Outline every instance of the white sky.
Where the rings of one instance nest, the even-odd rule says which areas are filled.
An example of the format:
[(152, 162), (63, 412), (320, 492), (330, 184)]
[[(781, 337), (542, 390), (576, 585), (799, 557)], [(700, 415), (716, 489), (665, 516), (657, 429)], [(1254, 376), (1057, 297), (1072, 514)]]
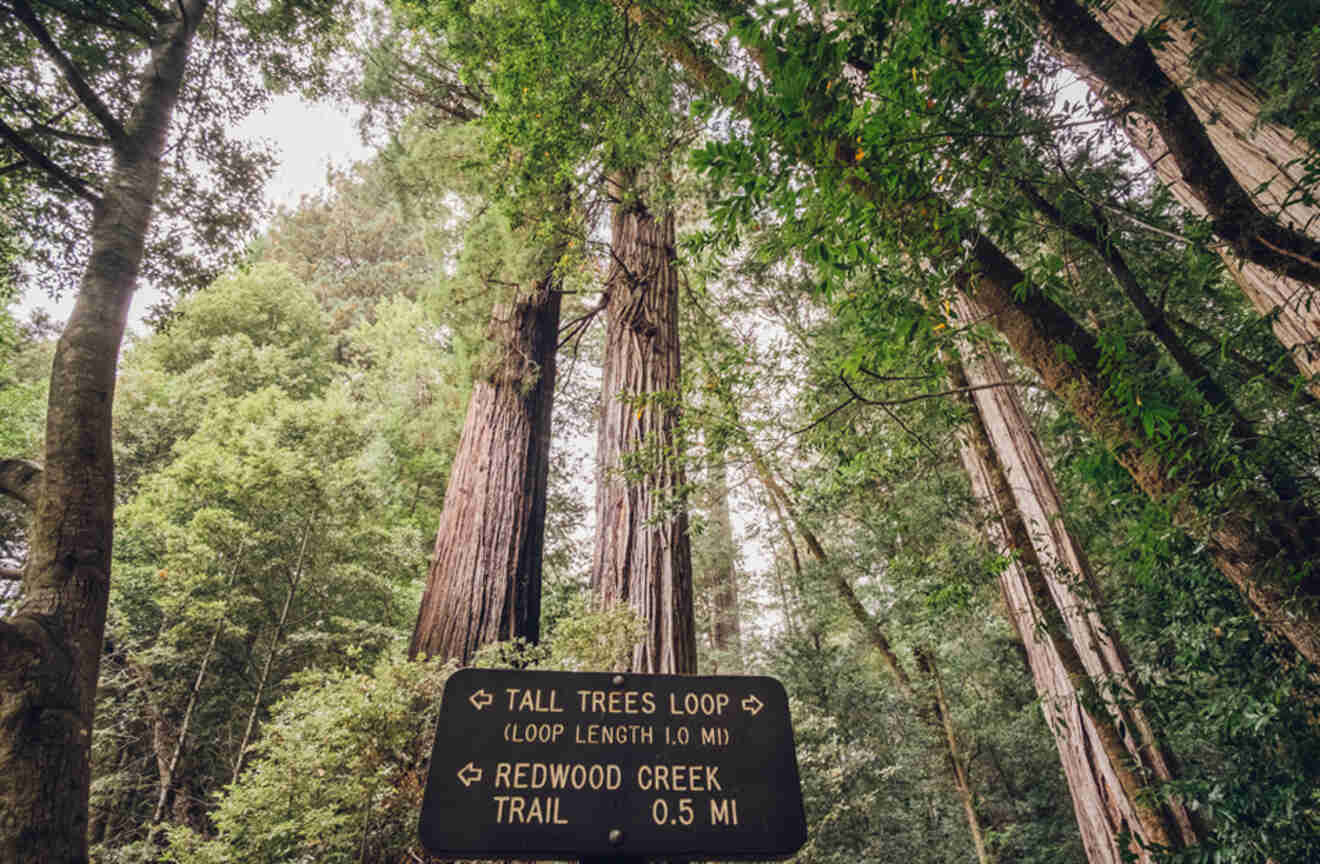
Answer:
[[(324, 189), (328, 167), (345, 167), (370, 156), (372, 150), (361, 142), (357, 127), (359, 112), (326, 103), (309, 103), (295, 95), (283, 95), (273, 99), (267, 109), (249, 116), (234, 132), (242, 139), (266, 139), (275, 143), (279, 164), (265, 191), (265, 200), (276, 205), (295, 206), (302, 196), (316, 193)], [(25, 320), (33, 308), (44, 308), (59, 321), (66, 320), (74, 302), (72, 293), (56, 303), (40, 293), (28, 292), (20, 298), (16, 312), (18, 320)], [(139, 330), (143, 315), (159, 296), (150, 286), (141, 285), (136, 295), (130, 313), (130, 326)]]

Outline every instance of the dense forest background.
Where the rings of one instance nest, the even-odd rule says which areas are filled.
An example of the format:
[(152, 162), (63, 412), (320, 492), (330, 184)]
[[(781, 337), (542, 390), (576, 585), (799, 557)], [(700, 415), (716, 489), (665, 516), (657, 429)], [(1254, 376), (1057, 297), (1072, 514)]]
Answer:
[[(783, 0), (397, 0), (391, 4), (313, 0), (0, 0), (0, 274), (0, 862), (422, 861), (415, 828), (441, 688), (458, 664), (776, 675), (789, 691), (810, 834), (801, 862), (1320, 861), (1320, 310), (1320, 11), (1311, 0), (1003, 0)], [(259, 203), (272, 155), (230, 136), (236, 120), (288, 90), (357, 107), (378, 154), (332, 176), (324, 194), (270, 215)], [(14, 312), (24, 290), (78, 298), (67, 324)], [(143, 332), (126, 335), (127, 306), (140, 283), (164, 294)]]

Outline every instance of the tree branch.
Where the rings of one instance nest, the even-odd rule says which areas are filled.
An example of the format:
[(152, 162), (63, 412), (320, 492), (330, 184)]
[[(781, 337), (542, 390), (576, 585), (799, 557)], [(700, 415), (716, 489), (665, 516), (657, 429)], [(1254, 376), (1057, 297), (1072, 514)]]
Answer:
[(1214, 232), (1230, 244), (1238, 255), (1272, 271), (1320, 287), (1320, 241), (1290, 228), (1263, 212), (1232, 172), (1182, 90), (1166, 75), (1143, 33), (1125, 45), (1103, 28), (1086, 6), (1074, 0), (1035, 0), (1030, 4), (1039, 15), (1053, 44), (1085, 66), (1102, 84), (1128, 101), (1155, 126), (1188, 189), (1206, 209)]
[(894, 406), (929, 399), (938, 398), (981, 390), (1007, 386), (1016, 386), (1026, 382), (1014, 381), (1003, 381), (980, 385), (959, 388), (933, 393), (928, 393), (888, 400), (873, 400), (862, 396), (856, 392), (849, 381), (841, 373), (840, 380), (852, 395), (854, 400), (866, 405), (879, 406)]
[(105, 27), (135, 36), (149, 42), (152, 36), (148, 31), (141, 29), (122, 19), (101, 14), (97, 15), (92, 14), (90, 5), (84, 2), (81, 9), (77, 6), (51, 0), (36, 0), (41, 5), (56, 10), (61, 14), (73, 19), (98, 27)]
[(0, 566), (0, 582), (21, 582), (23, 578), (23, 570)]
[(12, 0), (15, 15), (37, 41), (47, 55), (61, 71), (66, 81), (80, 101), (100, 124), (106, 132), (111, 141), (118, 145), (125, 141), (127, 136), (123, 126), (100, 97), (91, 87), (75, 64), (58, 46), (27, 0)]
[(23, 157), (25, 163), (42, 171), (48, 175), (57, 183), (76, 195), (98, 206), (101, 200), (87, 183), (58, 165), (43, 152), (31, 144), (19, 133), (0, 119), (0, 136)]
[(36, 124), (20, 131), (20, 134), (31, 134), (48, 136), (69, 142), (94, 147), (104, 147), (109, 146), (113, 143), (107, 138), (83, 134), (62, 130), (43, 124)]
[(39, 481), (42, 475), (43, 468), (36, 463), (22, 459), (2, 459), (0, 463), (0, 492), (30, 507), (35, 507)]

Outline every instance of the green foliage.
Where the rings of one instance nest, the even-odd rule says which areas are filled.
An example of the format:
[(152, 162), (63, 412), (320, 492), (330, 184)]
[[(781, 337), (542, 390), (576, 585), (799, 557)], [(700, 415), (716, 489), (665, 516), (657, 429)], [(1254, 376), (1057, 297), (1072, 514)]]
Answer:
[[(168, 752), (184, 734), (170, 822), (201, 829), (210, 794), (231, 781), (242, 747), (261, 740), (270, 704), (292, 691), (298, 673), (325, 668), (368, 669), (410, 624), (466, 397), (441, 331), (414, 299), (369, 297), (370, 313), (341, 324), (310, 287), (281, 264), (260, 260), (182, 302), (167, 329), (137, 343), (126, 355), (116, 427), (123, 502), (118, 511), (115, 575), (108, 639), (114, 650), (101, 686), (93, 810), (106, 824), (105, 859), (130, 857), (153, 846), (144, 836), (159, 780), (152, 748)], [(330, 292), (325, 303), (353, 302), (356, 295)]]
[(310, 858), (326, 862), (381, 862), (401, 860), (416, 846), (416, 826), (441, 692), (453, 666), (411, 662), (396, 652), (380, 659), (367, 673), (351, 668), (306, 672), (295, 681), (297, 689), (275, 706), (263, 741), (254, 748), (253, 768), (239, 782), (226, 788), (214, 813), (215, 834), (203, 834), (187, 827), (171, 828), (166, 859), (181, 864), (206, 864), (238, 860), (271, 863)]
[(1136, 673), (1150, 697), (1144, 707), (1183, 761), (1184, 780), (1163, 791), (1193, 802), (1216, 827), (1205, 854), (1224, 861), (1311, 860), (1320, 848), (1320, 809), (1314, 796), (1320, 757), (1313, 732), (1313, 704), (1319, 695), (1313, 671), (1264, 634), (1260, 625), (1205, 559), (1202, 549), (1171, 524), (1168, 513), (1148, 503), (1110, 456), (1092, 444), (1075, 442), (1069, 420), (1059, 418), (1053, 431), (1062, 487), (1070, 500), (1072, 519), (1098, 570), (1109, 575), (1104, 586), (1112, 605), (1109, 610), (1136, 662)]
[[(10, 304), (0, 307), (0, 458), (19, 458), (40, 461), (52, 347), (49, 335), (41, 332), (40, 328), (21, 325), (11, 316)], [(16, 570), (26, 556), (27, 528), (30, 510), (7, 496), (0, 496), (0, 565)]]
[(52, 348), (49, 338), (20, 324), (13, 318), (9, 306), (0, 308), (0, 419), (0, 457), (38, 459), (43, 433), (48, 374)]
[[(1227, 0), (1169, 0), (1168, 9), (1177, 18), (1168, 26), (1183, 26), (1195, 32), (1194, 60), (1199, 74), (1211, 80), (1221, 77), (1240, 78), (1265, 94), (1260, 120), (1289, 126), (1315, 149), (1320, 149), (1320, 103), (1312, 86), (1320, 72), (1320, 23), (1316, 22), (1314, 5), (1306, 0), (1263, 0), (1247, 4)], [(1320, 166), (1312, 156), (1309, 167), (1311, 189), (1320, 181)]]
[[(608, 175), (621, 169), (654, 168), (655, 155), (672, 141), (675, 125), (683, 122), (682, 112), (672, 111), (674, 84), (671, 71), (642, 41), (630, 38), (627, 22), (609, 5), (588, 0), (558, 0), (548, 3), (517, 0), (406, 0), (399, 4), (413, 15), (412, 20), (441, 39), (444, 53), (457, 67), (457, 83), (481, 91), (481, 124), (490, 132), (489, 153), (510, 167), (503, 193), (534, 206), (561, 195), (565, 186), (577, 186), (582, 166), (593, 163), (590, 171)], [(644, 183), (642, 188), (657, 188), (657, 183)]]
[[(101, 195), (117, 158), (140, 160), (141, 153), (126, 154), (124, 145), (141, 117), (142, 57), (168, 43), (181, 22), (182, 4), (150, 8), (120, 0), (89, 0), (77, 4), (40, 3), (29, 6), (38, 24), (28, 27), (14, 9), (0, 20), (0, 120), (8, 131), (0, 147), (7, 170), (0, 180), (0, 208), (5, 224), (4, 257), (17, 250), (27, 266), (25, 277), (55, 296), (75, 286), (86, 265), (92, 207), (85, 195)], [(328, 59), (341, 38), (350, 3), (339, 0), (206, 3), (183, 81), (162, 173), (142, 272), (158, 289), (175, 296), (208, 283), (222, 269), (262, 215), (252, 202), (274, 167), (268, 148), (234, 140), (229, 131), (246, 115), (265, 104), (275, 89), (299, 86), (312, 90), (326, 79)], [(56, 52), (94, 96), (89, 98), (59, 73)]]

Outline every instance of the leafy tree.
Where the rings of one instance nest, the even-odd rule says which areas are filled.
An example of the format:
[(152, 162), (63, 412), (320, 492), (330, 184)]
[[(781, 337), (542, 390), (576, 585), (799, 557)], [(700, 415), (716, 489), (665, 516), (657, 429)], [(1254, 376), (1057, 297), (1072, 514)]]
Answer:
[[(261, 96), (251, 85), (255, 71), (294, 73), (289, 42), (330, 30), (332, 3), (317, 1), (225, 6), (194, 0), (173, 4), (39, 4), (15, 0), (3, 9), (5, 85), (0, 130), (7, 156), (3, 203), (7, 223), (21, 227), (24, 248), (40, 256), (62, 255), (63, 272), (79, 274), (77, 301), (54, 354), (41, 483), (36, 497), (23, 599), (17, 614), (0, 623), (0, 687), (6, 695), (0, 750), (0, 797), (9, 816), (0, 828), (0, 854), (9, 860), (85, 861), (91, 732), (109, 586), (113, 531), (114, 475), (110, 435), (115, 371), (132, 293), (141, 272), (163, 271), (169, 256), (146, 255), (156, 202), (174, 200), (207, 229), (201, 244), (232, 237), (247, 221), (234, 218), (218, 188), (250, 187), (231, 153), (218, 129)], [(197, 152), (213, 170), (166, 172), (173, 144), (178, 154)], [(221, 86), (208, 76), (212, 70), (234, 73)], [(201, 219), (210, 204), (227, 219)], [(175, 128), (176, 110), (193, 120)], [(179, 198), (161, 197), (161, 189), (180, 191)]]
[(214, 815), (216, 830), (213, 836), (184, 826), (171, 829), (167, 860), (188, 864), (230, 861), (279, 862), (306, 855), (333, 862), (396, 862), (416, 846), (416, 821), (426, 780), (426, 770), (443, 684), (454, 666), (410, 662), (396, 654), (380, 658), (369, 670), (350, 666), (305, 672), (296, 682), (297, 689), (276, 704), (263, 741), (254, 749), (252, 770), (225, 792)]
[[(622, 22), (598, 3), (409, 3), (417, 21), (437, 37), (429, 63), (407, 63), (410, 75), (438, 83), (443, 95), (429, 101), (432, 112), (480, 125), (490, 172), (504, 181), (491, 189), (489, 215), (516, 225), (546, 223), (563, 253), (593, 226), (579, 214), (602, 196), (614, 209), (615, 231), (612, 258), (628, 262), (607, 278), (609, 328), (605, 404), (599, 458), (605, 469), (597, 503), (599, 536), (591, 580), (607, 604), (628, 599), (652, 628), (635, 661), (637, 669), (695, 669), (695, 644), (690, 632), (690, 566), (681, 500), (666, 500), (683, 485), (673, 435), (677, 415), (669, 408), (657, 413), (658, 433), (645, 446), (662, 461), (652, 470), (657, 488), (649, 489), (619, 453), (633, 450), (641, 430), (623, 428), (639, 400), (674, 400), (678, 384), (676, 316), (671, 313), (678, 284), (667, 252), (657, 259), (648, 247), (673, 248), (673, 222), (663, 212), (654, 217), (640, 202), (642, 193), (660, 191), (667, 164), (660, 154), (673, 145), (675, 117), (668, 107), (672, 78), (651, 52), (638, 52)], [(512, 529), (518, 551), (474, 550), (477, 559), (535, 562), (507, 575), (465, 561), (459, 539), (500, 530), (507, 520), (479, 521), (495, 508), (474, 498), (468, 510), (443, 517), (434, 572), (412, 647), (463, 657), (493, 634), (536, 636), (535, 625), (520, 624), (539, 607), (539, 539), (523, 552), (523, 538), (539, 534), (539, 526)], [(516, 412), (491, 410), (501, 402), (478, 384), (467, 426), (464, 469), (485, 470), (487, 443)], [(645, 555), (631, 562), (633, 546), (616, 548), (603, 537), (653, 523), (651, 508), (657, 505), (675, 510), (662, 527), (646, 528)], [(495, 496), (518, 502), (543, 483), (538, 474), (496, 467), (493, 474), (514, 488)], [(507, 336), (492, 328), (497, 344), (550, 344), (555, 337)], [(657, 342), (636, 352), (626, 333), (656, 327)], [(517, 596), (510, 623), (490, 603)], [(469, 256), (494, 270), (516, 256)], [(494, 359), (495, 369), (520, 366), (519, 351)], [(467, 621), (492, 621), (490, 635), (468, 630)], [(548, 372), (550, 368), (539, 349), (529, 355)], [(673, 609), (661, 608), (660, 597), (674, 597)], [(522, 442), (528, 435), (521, 428), (511, 439)], [(600, 44), (612, 45), (612, 53), (601, 54)]]
[[(126, 358), (118, 420), (122, 465), (133, 472), (120, 513), (116, 569), (122, 574), (114, 598), (96, 754), (93, 836), (103, 854), (127, 855), (156, 848), (155, 825), (205, 826), (209, 794), (239, 776), (250, 744), (260, 740), (268, 708), (287, 691), (286, 679), (303, 670), (336, 666), (349, 654), (364, 669), (398, 636), (416, 598), (414, 586), (447, 467), (459, 398), (443, 370), (451, 357), (417, 302), (401, 297), (377, 301), (372, 318), (334, 335), (334, 314), (319, 305), (313, 290), (278, 265), (263, 263), (218, 281), (179, 305), (169, 329), (135, 345)], [(142, 724), (140, 735), (121, 734)]]

